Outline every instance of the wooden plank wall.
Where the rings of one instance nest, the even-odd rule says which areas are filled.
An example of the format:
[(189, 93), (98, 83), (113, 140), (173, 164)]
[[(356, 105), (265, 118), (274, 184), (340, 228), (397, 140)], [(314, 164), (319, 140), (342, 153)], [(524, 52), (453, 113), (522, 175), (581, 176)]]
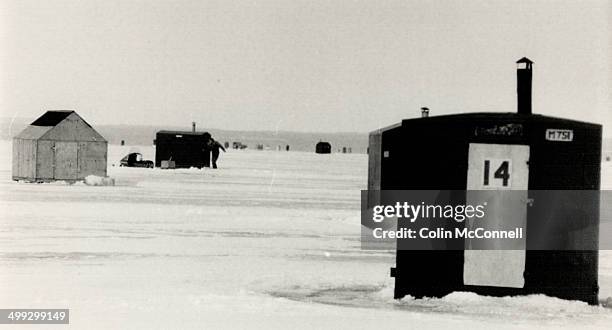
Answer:
[(367, 206), (370, 207), (380, 204), (381, 175), (382, 137), (382, 129), (369, 133), (368, 156), (368, 179), (367, 190), (368, 188)]
[(86, 141), (107, 142), (104, 138), (91, 127), (81, 120), (78, 115), (73, 113), (42, 137), (46, 140), (65, 141)]
[(36, 169), (37, 179), (50, 180), (54, 178), (55, 157), (54, 150), (54, 141), (43, 140), (39, 140), (37, 147), (37, 156)]
[(12, 175), (13, 179), (27, 179), (34, 180), (36, 177), (36, 152), (37, 142), (36, 140), (14, 139), (13, 144)]
[(78, 143), (70, 141), (55, 141), (55, 161), (54, 178), (58, 180), (77, 180), (78, 156)]
[(19, 153), (20, 139), (13, 139), (12, 146), (12, 177), (14, 180), (19, 178)]
[(93, 175), (105, 177), (107, 173), (107, 142), (79, 142), (78, 153), (78, 168), (77, 179), (83, 179), (89, 175)]
[(368, 158), (368, 186), (367, 186), (369, 190), (380, 190), (381, 171), (382, 141), (382, 131), (380, 130), (369, 133)]

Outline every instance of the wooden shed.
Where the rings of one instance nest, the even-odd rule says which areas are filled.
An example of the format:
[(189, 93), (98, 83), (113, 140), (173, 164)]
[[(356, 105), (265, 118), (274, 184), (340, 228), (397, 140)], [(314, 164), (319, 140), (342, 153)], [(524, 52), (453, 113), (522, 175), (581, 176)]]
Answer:
[(33, 122), (13, 139), (12, 179), (17, 180), (23, 180), (40, 182), (44, 181), (63, 180), (72, 181), (84, 179), (87, 175), (95, 175), (105, 177), (107, 173), (107, 141), (74, 111), (48, 111)]

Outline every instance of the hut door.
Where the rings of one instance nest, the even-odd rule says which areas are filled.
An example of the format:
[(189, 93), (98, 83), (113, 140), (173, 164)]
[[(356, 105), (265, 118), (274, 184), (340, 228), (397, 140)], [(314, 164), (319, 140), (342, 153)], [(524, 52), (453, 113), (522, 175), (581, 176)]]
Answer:
[(77, 142), (59, 142), (55, 142), (55, 168), (54, 175), (55, 179), (62, 180), (77, 180)]
[(486, 230), (496, 230), (511, 231), (517, 228), (522, 229), (522, 238), (514, 239), (465, 239), (466, 249), (464, 256), (464, 285), (524, 288), (524, 280), (526, 240), (527, 196), (529, 169), (528, 171), (529, 146), (521, 145), (483, 144), (471, 143), (469, 147), (468, 166), (468, 172), (466, 204), (476, 205), (486, 203), (484, 217), (480, 219), (472, 219), (465, 223), (468, 230), (475, 230), (480, 227)]
[(39, 140), (37, 148), (37, 179), (54, 179), (54, 141), (44, 140)]

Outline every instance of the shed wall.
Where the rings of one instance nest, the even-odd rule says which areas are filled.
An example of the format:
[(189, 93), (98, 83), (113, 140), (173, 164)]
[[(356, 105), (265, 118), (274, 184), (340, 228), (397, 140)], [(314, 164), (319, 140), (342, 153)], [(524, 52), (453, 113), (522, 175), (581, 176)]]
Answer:
[(78, 166), (77, 179), (84, 179), (87, 175), (106, 176), (107, 172), (107, 142), (79, 142), (78, 149)]
[(54, 178), (54, 169), (55, 165), (54, 146), (55, 145), (54, 141), (39, 140), (37, 146), (36, 176), (37, 179), (50, 180)]
[(55, 141), (55, 159), (54, 178), (60, 180), (76, 180), (77, 178), (78, 145), (77, 142), (59, 141)]
[[(107, 142), (73, 142), (41, 140), (37, 144), (35, 162), (36, 160), (36, 172), (32, 174), (29, 178), (40, 180), (79, 180), (84, 178), (89, 175), (106, 176), (107, 172)], [(17, 163), (14, 163), (13, 167), (17, 167)]]
[(105, 139), (91, 127), (86, 123), (75, 113), (73, 113), (40, 138), (45, 140), (66, 141), (90, 141), (105, 142)]
[(382, 139), (382, 131), (379, 130), (369, 133), (369, 143), (368, 148), (369, 152), (368, 161), (368, 190), (380, 190), (380, 168), (382, 152), (381, 153)]
[(12, 144), (12, 175), (13, 179), (15, 179), (19, 176), (18, 174), (19, 168), (19, 164), (18, 160), (19, 156), (18, 157), (19, 151), (19, 139), (13, 139)]
[(35, 179), (36, 173), (36, 140), (14, 139), (13, 144), (12, 175), (14, 179)]
[(382, 145), (382, 131), (380, 130), (369, 133), (368, 152), (368, 180), (367, 185), (368, 193), (367, 204), (368, 208), (374, 207), (376, 205), (380, 204), (381, 176), (381, 161), (382, 151), (381, 153)]

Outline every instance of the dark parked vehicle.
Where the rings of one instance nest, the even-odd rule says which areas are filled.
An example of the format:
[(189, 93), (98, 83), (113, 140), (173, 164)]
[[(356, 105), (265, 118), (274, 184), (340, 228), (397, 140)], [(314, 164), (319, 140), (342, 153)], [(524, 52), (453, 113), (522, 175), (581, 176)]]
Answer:
[(120, 166), (131, 167), (139, 167), (152, 168), (155, 166), (154, 165), (153, 161), (149, 160), (143, 160), (142, 154), (138, 153), (131, 153), (122, 158), (120, 162)]

